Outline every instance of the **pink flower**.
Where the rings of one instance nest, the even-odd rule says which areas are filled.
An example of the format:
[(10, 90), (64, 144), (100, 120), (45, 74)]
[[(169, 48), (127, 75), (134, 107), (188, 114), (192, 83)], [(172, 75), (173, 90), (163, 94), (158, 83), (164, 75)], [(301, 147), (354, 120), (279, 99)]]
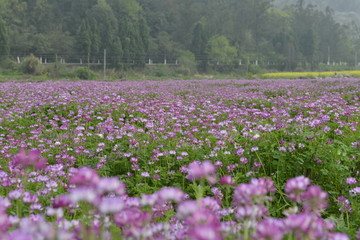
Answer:
[(53, 200), (52, 204), (54, 209), (55, 208), (58, 208), (67, 207), (71, 205), (72, 204), (72, 200), (71, 202), (69, 195), (62, 195), (57, 197)]
[(96, 190), (98, 194), (103, 195), (107, 193), (113, 193), (117, 195), (123, 195), (125, 192), (125, 185), (116, 177), (103, 177), (105, 178), (101, 178), (96, 184)]
[(263, 240), (282, 240), (285, 233), (284, 225), (282, 221), (276, 219), (270, 218), (268, 218), (259, 223), (256, 227), (256, 231), (255, 234), (254, 239)]
[(14, 158), (13, 160), (13, 164), (21, 169), (24, 169), (28, 167), (33, 166), (35, 169), (40, 170), (44, 169), (46, 166), (47, 160), (44, 158), (43, 158), (40, 156), (41, 154), (40, 150), (36, 149), (30, 150), (27, 154), (23, 148)]
[(142, 172), (141, 175), (143, 177), (150, 177), (150, 174), (147, 172)]
[(307, 190), (307, 191), (302, 194), (302, 198), (304, 202), (303, 205), (305, 211), (319, 212), (326, 208), (327, 206), (327, 202), (328, 194), (322, 190), (319, 186), (310, 186)]
[(350, 177), (346, 179), (346, 184), (350, 185), (357, 184), (357, 182), (356, 178)]
[(205, 178), (213, 175), (216, 173), (216, 169), (214, 165), (209, 161), (205, 161), (201, 163), (197, 162), (194, 162), (190, 163), (188, 169), (189, 169), (187, 177), (190, 180), (194, 180), (202, 178)]
[(184, 194), (180, 189), (173, 187), (165, 187), (161, 189), (157, 192), (157, 193), (160, 199), (164, 201), (168, 201), (181, 202), (183, 199), (185, 195)]
[(265, 206), (257, 205), (250, 205), (246, 206), (241, 206), (236, 209), (236, 215), (235, 215), (237, 219), (259, 219), (263, 217), (268, 215), (268, 211)]
[(300, 177), (293, 178), (288, 180), (285, 187), (285, 193), (289, 194), (288, 195), (288, 198), (294, 201), (299, 202), (301, 198), (301, 194), (305, 191), (310, 183), (310, 179), (307, 178), (303, 176), (298, 176)]
[(331, 240), (350, 240), (350, 239), (346, 234), (340, 233), (334, 233), (330, 234), (328, 239)]
[(190, 238), (190, 239), (197, 240), (221, 240), (223, 239), (220, 233), (217, 229), (210, 225), (199, 225), (201, 226), (196, 226), (191, 229), (188, 234)]
[(123, 199), (119, 197), (109, 198), (111, 197), (103, 197), (100, 201), (98, 205), (97, 205), (100, 212), (104, 214), (113, 214), (119, 212), (123, 209), (125, 204), (124, 203)]
[(100, 179), (97, 172), (94, 170), (88, 167), (82, 167), (76, 172), (72, 175), (70, 180), (70, 184), (78, 185), (92, 185), (97, 183)]
[(243, 148), (239, 148), (235, 150), (235, 155), (240, 156), (242, 156), (245, 151)]
[(360, 187), (356, 187), (350, 190), (350, 194), (351, 196), (355, 196), (359, 194), (360, 194)]
[(226, 185), (234, 185), (235, 183), (232, 177), (228, 175), (224, 176), (219, 180), (220, 185), (221, 184)]

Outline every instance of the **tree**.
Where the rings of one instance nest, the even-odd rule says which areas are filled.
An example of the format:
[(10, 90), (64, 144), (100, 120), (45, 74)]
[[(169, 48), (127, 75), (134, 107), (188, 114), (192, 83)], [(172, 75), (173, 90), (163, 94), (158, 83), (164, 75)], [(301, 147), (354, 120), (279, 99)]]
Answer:
[(191, 45), (191, 49), (197, 59), (204, 59), (204, 57), (208, 40), (208, 37), (206, 33), (202, 22), (198, 22), (195, 26), (193, 32), (193, 36)]
[(235, 47), (231, 46), (228, 39), (224, 36), (215, 36), (211, 38), (210, 38), (208, 42), (207, 49), (207, 51), (206, 51), (208, 55), (210, 60), (214, 63), (219, 66), (215, 68), (221, 71), (225, 69), (228, 69), (228, 67), (221, 67), (221, 66), (232, 65), (232, 63), (234, 63), (235, 58), (237, 55), (237, 50)]
[(91, 53), (92, 47), (92, 34), (90, 26), (88, 19), (84, 19), (81, 24), (78, 33), (77, 40), (78, 48), (81, 53), (86, 55), (89, 59)]
[(208, 41), (208, 35), (205, 30), (202, 22), (198, 22), (195, 26), (193, 32), (193, 37), (191, 45), (191, 50), (194, 54), (196, 59), (199, 62), (198, 67), (199, 71), (206, 71), (207, 66), (207, 62), (206, 49)]
[(0, 57), (1, 59), (6, 58), (9, 54), (9, 43), (7, 29), (5, 24), (3, 20), (1, 18), (0, 20)]

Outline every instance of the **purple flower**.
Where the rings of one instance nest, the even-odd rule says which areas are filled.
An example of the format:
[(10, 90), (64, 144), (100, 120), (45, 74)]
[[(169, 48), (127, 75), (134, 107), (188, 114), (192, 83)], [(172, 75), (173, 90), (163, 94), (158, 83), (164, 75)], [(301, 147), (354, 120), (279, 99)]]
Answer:
[(14, 190), (8, 193), (8, 195), (9, 199), (14, 200), (20, 199), (23, 195), (24, 193), (22, 189), (18, 189)]
[(141, 202), (140, 200), (142, 206), (153, 206), (156, 202), (157, 204), (158, 198), (158, 194), (154, 193), (156, 194), (149, 194), (151, 195), (143, 194), (142, 193), (141, 200)]
[(359, 194), (360, 194), (360, 187), (356, 187), (350, 190), (350, 194), (351, 196), (355, 196)]
[(16, 155), (15, 156), (13, 160), (13, 164), (21, 169), (28, 168), (26, 167), (33, 166), (35, 169), (40, 170), (45, 169), (47, 161), (45, 158), (43, 158), (40, 156), (41, 154), (40, 150), (36, 149), (31, 149), (27, 154), (24, 149), (21, 149), (19, 153)]
[(189, 164), (188, 169), (189, 169), (188, 172), (187, 179), (192, 180), (194, 180), (202, 178), (206, 178), (209, 180), (211, 179), (212, 181), (212, 177), (214, 177), (216, 170), (215, 166), (209, 161), (205, 161), (201, 163), (197, 162), (193, 162)]
[(226, 185), (234, 185), (235, 183), (232, 177), (228, 175), (224, 176), (219, 180), (220, 185), (221, 184)]
[(101, 178), (96, 184), (96, 192), (97, 190), (98, 194), (103, 195), (107, 193), (113, 193), (117, 195), (123, 195), (125, 192), (125, 185), (116, 177), (103, 177), (105, 178)]
[(308, 211), (319, 212), (326, 208), (327, 206), (327, 202), (328, 194), (322, 190), (319, 186), (310, 186), (307, 190), (307, 191), (302, 194), (302, 198), (304, 201), (303, 206), (305, 211)]
[(143, 177), (150, 177), (150, 174), (147, 172), (142, 172), (141, 175)]
[(245, 151), (243, 148), (239, 148), (235, 150), (235, 155), (240, 156), (242, 156)]
[(254, 239), (265, 240), (281, 240), (285, 233), (284, 226), (283, 222), (277, 219), (272, 218), (268, 218), (257, 224), (255, 233), (254, 238)]
[(12, 225), (12, 224), (9, 218), (6, 213), (6, 210), (4, 209), (0, 209), (0, 235), (1, 237), (2, 233), (6, 233), (8, 230)]
[(243, 165), (248, 163), (249, 162), (247, 158), (243, 157), (241, 157), (240, 160), (240, 164), (242, 164)]
[(93, 203), (94, 201), (97, 197), (97, 195), (94, 189), (87, 187), (77, 187), (79, 188), (72, 189), (69, 195), (69, 197), (71, 201), (76, 203), (82, 201)]
[(4, 211), (11, 206), (11, 203), (9, 199), (5, 197), (5, 198), (0, 196), (0, 215), (2, 211)]
[(215, 187), (214, 186), (211, 190), (211, 191), (214, 195), (214, 196), (218, 203), (219, 204), (221, 205), (223, 203), (221, 203), (223, 196), (223, 194), (219, 188)]
[(288, 195), (288, 198), (294, 201), (298, 202), (301, 200), (301, 196), (302, 194), (307, 188), (310, 183), (310, 179), (307, 178), (303, 176), (298, 176), (300, 177), (293, 178), (288, 180), (285, 187), (285, 193), (289, 194)]
[(285, 228), (289, 231), (287, 232), (294, 233), (297, 237), (297, 239), (302, 239), (306, 238), (311, 239), (316, 239), (320, 238), (321, 239), (325, 237), (326, 229), (326, 222), (313, 213), (301, 213), (303, 214), (292, 215), (288, 216), (284, 221)]
[(177, 214), (178, 218), (183, 219), (189, 216), (190, 216), (199, 209), (200, 206), (199, 205), (196, 201), (192, 200), (187, 200), (189, 201), (185, 201), (181, 203), (180, 203), (177, 209)]
[(142, 227), (150, 218), (149, 214), (146, 212), (144, 212), (137, 208), (128, 208), (130, 209), (125, 209), (114, 215), (113, 218), (116, 225), (123, 228), (123, 234), (128, 237), (131, 237), (135, 236), (141, 231)]
[(260, 150), (259, 149), (259, 147), (252, 147), (250, 151), (253, 152)]
[(122, 198), (118, 197), (111, 198), (109, 197), (103, 197), (100, 201), (98, 205), (97, 205), (100, 212), (104, 214), (113, 214), (121, 211), (124, 207), (124, 202)]
[(3, 240), (34, 240), (36, 239), (27, 232), (24, 232), (20, 230), (15, 230), (15, 231), (8, 233)]
[(83, 167), (79, 169), (78, 170), (78, 171), (73, 174), (70, 179), (70, 184), (73, 184), (78, 186), (85, 185), (92, 185), (97, 183), (100, 179), (97, 172), (94, 170), (88, 167)]
[(168, 201), (181, 202), (183, 199), (185, 195), (184, 194), (180, 189), (173, 187), (165, 187), (161, 189), (157, 192), (157, 193), (160, 199), (164, 201)]
[(62, 195), (57, 197), (53, 200), (52, 204), (53, 208), (58, 208), (67, 207), (71, 205), (72, 204), (72, 200), (71, 202), (69, 195)]
[(350, 177), (346, 179), (346, 184), (350, 185), (357, 184), (357, 182), (356, 178)]
[(232, 164), (228, 166), (227, 167), (227, 172), (229, 172), (229, 173), (234, 171), (234, 170), (236, 167), (236, 165)]
[(328, 239), (329, 240), (350, 240), (350, 239), (346, 234), (340, 233), (331, 233), (333, 234), (329, 234)]
[(234, 195), (234, 204), (235, 206), (242, 205), (249, 205), (255, 203), (261, 203), (261, 204), (265, 201), (269, 199), (266, 195), (271, 192), (274, 192), (275, 189), (272, 181), (268, 178), (263, 178), (257, 179), (253, 178), (249, 184), (242, 183), (235, 188)]
[(337, 200), (337, 201), (340, 206), (340, 207), (339, 211), (342, 212), (347, 212), (352, 213), (353, 209), (352, 209), (350, 201), (343, 196), (340, 196)]
[(268, 215), (268, 211), (265, 206), (259, 205), (250, 205), (246, 206), (241, 206), (236, 209), (236, 215), (235, 215), (237, 219), (259, 219), (263, 217)]
[(210, 197), (206, 197), (201, 199), (201, 206), (205, 208), (209, 209), (213, 212), (218, 211), (216, 210), (220, 210), (221, 206), (220, 208), (219, 202), (214, 199)]
[(266, 189), (267, 193), (273, 193), (277, 190), (275, 190), (274, 182), (269, 178), (254, 178), (252, 179), (251, 179), (250, 183), (259, 187)]
[(219, 230), (210, 225), (199, 225), (201, 226), (196, 226), (191, 229), (188, 234), (189, 238), (195, 240), (223, 240), (223, 238), (221, 235)]
[(279, 149), (278, 150), (283, 152), (287, 152), (287, 151), (286, 147), (282, 146), (277, 148)]

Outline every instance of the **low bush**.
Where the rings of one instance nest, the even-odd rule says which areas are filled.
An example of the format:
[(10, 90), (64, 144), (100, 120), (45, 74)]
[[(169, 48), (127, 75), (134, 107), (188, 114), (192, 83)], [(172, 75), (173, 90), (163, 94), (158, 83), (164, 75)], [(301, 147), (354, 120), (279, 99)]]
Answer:
[(38, 58), (31, 54), (30, 56), (26, 57), (24, 61), (22, 63), (20, 68), (22, 72), (26, 74), (37, 75), (41, 75), (43, 72), (45, 68), (44, 67)]
[(95, 80), (97, 78), (97, 74), (89, 69), (90, 68), (85, 67), (81, 67), (76, 69), (75, 69), (74, 73), (73, 71), (75, 77), (80, 79), (83, 80)]

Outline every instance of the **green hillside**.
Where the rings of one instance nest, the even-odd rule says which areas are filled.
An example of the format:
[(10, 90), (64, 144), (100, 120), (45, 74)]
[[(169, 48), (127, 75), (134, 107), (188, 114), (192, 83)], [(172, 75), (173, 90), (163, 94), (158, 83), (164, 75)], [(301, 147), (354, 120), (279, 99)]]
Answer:
[[(335, 19), (340, 22), (343, 23), (350, 23), (354, 21), (355, 22), (359, 25), (360, 23), (360, 1), (356, 0), (341, 0), (343, 1), (335, 0), (318, 0), (306, 1), (304, 0), (303, 3), (305, 5), (311, 4), (318, 7), (319, 9), (324, 10), (328, 7), (329, 7), (334, 10)], [(274, 4), (279, 7), (283, 7), (287, 5), (290, 5), (299, 3), (301, 1), (295, 0), (274, 0)]]

